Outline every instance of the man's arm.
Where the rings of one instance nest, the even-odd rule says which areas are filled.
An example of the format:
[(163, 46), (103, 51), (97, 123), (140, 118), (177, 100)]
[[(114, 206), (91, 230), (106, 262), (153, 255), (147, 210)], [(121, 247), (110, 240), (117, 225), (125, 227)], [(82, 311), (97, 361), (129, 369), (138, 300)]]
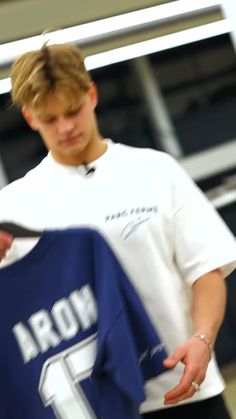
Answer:
[(5, 256), (8, 249), (10, 249), (11, 246), (14, 238), (9, 234), (2, 231), (0, 231), (0, 261)]
[(167, 368), (174, 368), (178, 362), (182, 362), (185, 366), (183, 375), (179, 383), (165, 395), (165, 404), (174, 404), (193, 396), (195, 391), (192, 384), (193, 381), (199, 385), (204, 381), (208, 365), (211, 355), (211, 346), (213, 346), (220, 326), (224, 317), (226, 301), (226, 285), (221, 271), (217, 269), (206, 274), (199, 278), (192, 286), (192, 305), (191, 309), (194, 334), (205, 335), (204, 340), (199, 337), (193, 336), (177, 348), (172, 355), (171, 355), (163, 362)]

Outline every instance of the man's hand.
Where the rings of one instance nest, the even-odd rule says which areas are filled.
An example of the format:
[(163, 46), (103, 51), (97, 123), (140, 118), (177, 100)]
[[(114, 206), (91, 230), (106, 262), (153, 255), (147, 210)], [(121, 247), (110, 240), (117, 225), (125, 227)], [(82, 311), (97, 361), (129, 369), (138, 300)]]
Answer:
[[(226, 287), (222, 272), (218, 269), (207, 273), (196, 280), (192, 286), (192, 302), (191, 309), (193, 328), (198, 337), (194, 336), (187, 340), (174, 351), (164, 362), (165, 367), (170, 368), (174, 368), (178, 362), (182, 362), (185, 366), (183, 375), (180, 381), (175, 387), (165, 394), (164, 403), (167, 405), (174, 404), (186, 399), (192, 397), (204, 380), (211, 355), (211, 348), (215, 341), (218, 331), (223, 319), (226, 301)], [(199, 335), (207, 336), (209, 343), (201, 339)]]
[(14, 237), (7, 233), (2, 231), (0, 231), (0, 261), (6, 254), (6, 253), (11, 246), (14, 239)]
[(196, 391), (193, 386), (192, 382), (198, 383), (199, 387), (205, 378), (208, 365), (210, 359), (210, 355), (209, 350), (206, 344), (196, 337), (192, 337), (176, 349), (174, 353), (164, 360), (165, 367), (170, 368), (174, 368), (178, 362), (182, 362), (185, 366), (183, 375), (179, 383), (175, 387), (165, 394), (164, 403), (166, 405), (176, 404), (177, 403), (188, 398), (192, 397)]

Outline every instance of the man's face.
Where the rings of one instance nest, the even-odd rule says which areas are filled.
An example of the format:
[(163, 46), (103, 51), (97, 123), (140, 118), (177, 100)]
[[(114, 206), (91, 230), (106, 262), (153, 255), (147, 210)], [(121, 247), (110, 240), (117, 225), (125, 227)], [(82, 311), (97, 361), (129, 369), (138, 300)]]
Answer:
[(43, 105), (40, 109), (24, 108), (22, 112), (25, 118), (33, 130), (38, 131), (42, 138), (48, 150), (51, 150), (53, 158), (57, 161), (66, 164), (79, 164), (86, 160), (87, 151), (96, 145), (100, 137), (97, 128), (96, 119), (94, 111), (97, 103), (97, 95), (95, 86), (92, 82), (89, 91), (85, 93), (78, 99), (78, 103), (72, 107), (67, 104), (63, 98), (55, 94), (49, 94), (44, 101)]

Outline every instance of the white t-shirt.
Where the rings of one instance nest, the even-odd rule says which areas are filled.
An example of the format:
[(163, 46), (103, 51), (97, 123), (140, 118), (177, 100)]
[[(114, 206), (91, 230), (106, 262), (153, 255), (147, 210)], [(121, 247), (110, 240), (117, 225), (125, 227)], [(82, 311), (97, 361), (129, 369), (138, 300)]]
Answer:
[[(236, 267), (236, 242), (233, 235), (213, 207), (180, 166), (172, 157), (165, 153), (148, 149), (138, 149), (108, 141), (108, 149), (102, 156), (90, 165), (96, 170), (87, 175), (83, 166), (68, 166), (55, 162), (50, 154), (35, 168), (24, 177), (5, 187), (0, 193), (0, 220), (13, 221), (34, 229), (56, 228), (72, 226), (88, 226), (98, 229), (106, 238), (115, 252), (140, 296), (146, 309), (170, 353), (181, 343), (192, 334), (190, 316), (190, 288), (196, 279), (213, 269), (221, 267), (226, 276)], [(164, 394), (178, 383), (183, 372), (183, 366), (179, 365), (172, 371), (168, 371), (147, 384), (147, 399), (142, 407), (142, 412), (164, 408), (163, 401)], [(199, 392), (185, 403), (214, 396), (223, 390), (224, 384), (213, 357), (208, 368), (207, 376)], [(16, 239), (4, 263), (17, 259), (30, 250), (35, 243), (35, 239)]]

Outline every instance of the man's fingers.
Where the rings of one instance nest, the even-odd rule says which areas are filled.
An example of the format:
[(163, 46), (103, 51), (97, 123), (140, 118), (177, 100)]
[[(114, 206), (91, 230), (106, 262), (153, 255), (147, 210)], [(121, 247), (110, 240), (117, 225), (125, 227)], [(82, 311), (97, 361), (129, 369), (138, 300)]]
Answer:
[(193, 396), (197, 391), (200, 391), (200, 386), (202, 382), (202, 380), (198, 376), (194, 378), (190, 378), (190, 375), (187, 379), (185, 375), (178, 385), (167, 393), (166, 394), (164, 400), (164, 404), (174, 404)]
[(14, 238), (10, 234), (0, 231), (0, 259), (5, 256), (5, 255), (7, 251), (11, 246)]
[(195, 393), (194, 389), (191, 386), (188, 390), (177, 397), (174, 398), (164, 399), (164, 404), (167, 405), (175, 404), (179, 402), (192, 397)]

